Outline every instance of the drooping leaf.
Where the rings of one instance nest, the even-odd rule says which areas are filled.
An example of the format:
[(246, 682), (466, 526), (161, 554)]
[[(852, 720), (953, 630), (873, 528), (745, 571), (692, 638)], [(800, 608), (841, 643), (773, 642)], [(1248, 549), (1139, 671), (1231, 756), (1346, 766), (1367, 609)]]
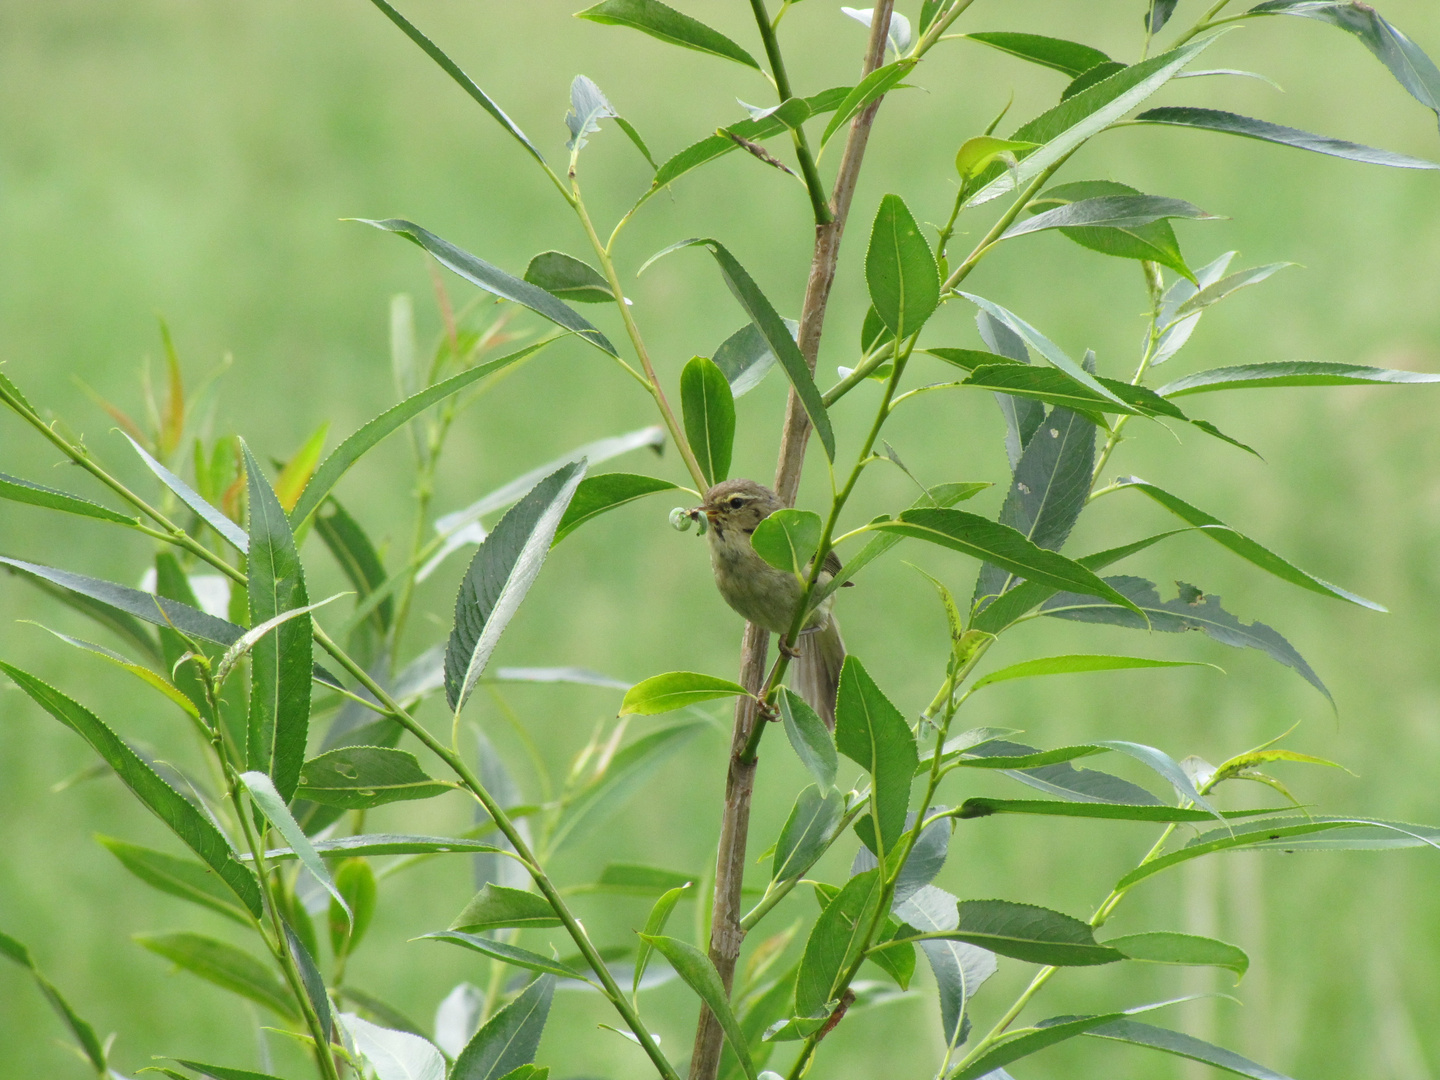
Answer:
[(978, 1058), (952, 1075), (950, 1080), (989, 1080), (1003, 1066), (1022, 1059), (1050, 1046), (1066, 1041), (1109, 1022), (1124, 1018), (1125, 1014), (1118, 1012), (1078, 1017), (1056, 1017), (1028, 1029), (1024, 1033), (998, 1042)]
[[(1011, 139), (1039, 144), (1040, 148), (1021, 157), (1013, 169), (993, 165), (984, 175), (996, 174), (969, 202), (975, 206), (1012, 191), (1020, 190), (1040, 173), (1069, 155), (1074, 149), (1143, 102), (1217, 39), (1213, 34), (1138, 63), (1073, 96), (1016, 130)], [(1092, 60), (1099, 63), (1109, 58), (1102, 55)], [(1086, 63), (1085, 71), (1095, 64)], [(1077, 76), (1084, 71), (1069, 72)]]
[[(882, 533), (872, 537), (860, 551), (846, 561), (843, 567), (827, 584), (817, 587), (812, 602), (818, 604), (852, 578), (865, 566), (896, 545), (904, 537), (891, 533)], [(911, 510), (927, 507), (948, 507), (970, 498), (992, 486), (988, 483), (952, 483), (935, 485), (912, 504)]]
[(41, 707), (88, 742), (106, 761), (125, 785), (220, 877), (257, 919), (264, 913), (259, 885), (253, 873), (238, 861), (228, 841), (205, 815), (164, 781), (97, 717), (74, 701), (33, 676), (0, 661), (0, 668)]
[[(939, 990), (943, 1034), (949, 1046), (959, 1045), (964, 1039), (966, 1006), (979, 988), (998, 969), (994, 952), (969, 943), (955, 940), (929, 939), (916, 942), (927, 958)], [(953, 930), (958, 924), (958, 902), (956, 897), (932, 885), (926, 885), (895, 907), (895, 915), (907, 925), (922, 933), (935, 933)]]
[(1228, 275), (1205, 285), (1171, 310), (1161, 312), (1173, 321), (1181, 320), (1227, 297), (1238, 290), (1263, 281), (1278, 271), (1294, 264), (1286, 263), (1274, 263), (1248, 269)]
[[(565, 978), (583, 981), (587, 977), (567, 964), (501, 941), (475, 934), (450, 930), (421, 935), (420, 940), (438, 940), (462, 946), (489, 957), (521, 968), (554, 975)], [(532, 927), (540, 924), (528, 921), (525, 926)], [(558, 925), (558, 920), (545, 925)], [(486, 888), (499, 888), (494, 885)]]
[[(1055, 224), (1066, 237), (1088, 248), (1111, 256), (1156, 262), (1169, 267), (1193, 281), (1195, 276), (1183, 258), (1172, 228), (1166, 219), (1157, 218), (1150, 221), (1125, 224), (1095, 222), (1076, 226)], [(1050, 188), (1035, 199), (1026, 209), (1041, 216), (1065, 210), (1076, 214), (1083, 203), (1095, 210), (1095, 199), (1146, 199), (1137, 189), (1111, 181), (1081, 181)], [(1177, 216), (1204, 218), (1208, 216), (1197, 210), (1195, 214), (1182, 214)], [(1033, 226), (1036, 219), (1032, 218), (1023, 225)]]
[(524, 280), (564, 300), (586, 303), (613, 302), (614, 298), (607, 280), (588, 263), (564, 253), (552, 250), (538, 254), (531, 259), (524, 274)]
[(632, 994), (638, 994), (645, 971), (648, 966), (653, 950), (652, 938), (662, 933), (675, 907), (689, 885), (687, 884), (670, 889), (658, 898), (647, 918), (637, 951), (632, 982)]
[[(997, 393), (996, 399), (1006, 423), (1006, 448), (1008, 461), (1012, 472), (1017, 466), (1024, 449), (1043, 420), (1045, 411), (1041, 402), (1013, 395)], [(984, 308), (980, 308), (976, 313), (977, 330), (991, 353), (1029, 366), (1030, 358), (1024, 339), (1016, 330)]]
[(519, 1067), (533, 1062), (549, 1011), (556, 979), (554, 975), (541, 975), (480, 1028), (457, 1059), (450, 1075), (450, 1080), (499, 1080)]
[(883, 891), (880, 872), (877, 868), (852, 877), (822, 912), (807, 940), (797, 979), (795, 1004), (797, 1014), (802, 1017), (817, 1016), (836, 995), (836, 982), (862, 952), (871, 926), (877, 914)]
[[(572, 152), (572, 162), (587, 142), (586, 135), (599, 131), (599, 119), (613, 118), (618, 115), (598, 86), (585, 75), (577, 75), (571, 83), (571, 106), (565, 117), (565, 123), (572, 136), (565, 146)], [(530, 280), (527, 269), (526, 281)]]
[(667, 43), (725, 58), (759, 70), (759, 64), (748, 52), (724, 35), (699, 21), (655, 0), (603, 0), (603, 2), (577, 13), (576, 17), (603, 24), (629, 26)]
[[(251, 648), (251, 679), (246, 757), (248, 769), (268, 774), (283, 802), (294, 795), (307, 743), (312, 659), (312, 620), (306, 613), (280, 624), (274, 632), (259, 639)], [(250, 626), (256, 627), (308, 605), (303, 571), (287, 515), (248, 447), (242, 445), (248, 474), (249, 550), (247, 559)]]
[(531, 141), (483, 90), (470, 79), (449, 57), (385, 0), (372, 0), (375, 5), (465, 91), (474, 100), (488, 113), (539, 162), (544, 166), (544, 158)]
[[(225, 620), (216, 618), (188, 605), (110, 582), (58, 569), (0, 556), (0, 565), (8, 566), (68, 592), (96, 601), (110, 609), (162, 627), (172, 627), (187, 635), (227, 646), (234, 643), (244, 632), (243, 628)], [(148, 641), (149, 652), (159, 652), (153, 641)]]
[[(955, 815), (961, 819), (979, 818), (998, 813), (1006, 813), (1152, 822), (1198, 822), (1213, 821), (1214, 815), (1205, 811), (1160, 805), (1128, 805), (1111, 803), (1067, 802), (1044, 800), (1014, 800), (974, 797), (966, 800)], [(1226, 819), (1275, 813), (1275, 809), (1240, 811), (1221, 811)]]
[(804, 700), (788, 688), (781, 687), (778, 701), (779, 711), (789, 742), (821, 791), (828, 791), (834, 784), (838, 763), (834, 738), (821, 719)]
[(184, 899), (234, 920), (248, 927), (251, 923), (250, 914), (244, 905), (237, 901), (236, 895), (215, 872), (203, 864), (106, 836), (96, 836), (97, 841), (115, 856), (125, 868), (140, 879), (158, 890)]
[(552, 850), (556, 851), (583, 838), (605, 821), (668, 757), (687, 743), (690, 738), (710, 725), (703, 720), (659, 729), (644, 736), (617, 752), (602, 773), (590, 782), (564, 809), (551, 837)]
[(448, 640), (445, 661), (446, 702), (453, 713), (458, 713), (472, 692), (502, 634), (539, 573), (568, 505), (586, 471), (584, 459), (560, 468), (535, 485), (528, 494), (505, 514), (474, 555), (464, 578), (456, 602), (454, 627)]
[[(1074, 411), (1057, 407), (1053, 408), (1024, 447), (998, 520), (1041, 549), (1057, 551), (1063, 546), (1088, 499), (1093, 474), (1096, 426)], [(978, 574), (973, 599), (977, 605), (987, 597), (998, 596), (1014, 585), (1017, 575), (996, 563), (986, 561)]]
[(616, 349), (604, 334), (562, 301), (543, 289), (513, 276), (421, 227), (404, 219), (369, 220), (355, 219), (361, 223), (406, 237), (428, 252), (445, 267), (485, 291), (528, 308), (561, 328), (572, 332), (606, 353), (617, 357)]
[(967, 34), (963, 36), (1022, 59), (1051, 68), (1073, 77), (1077, 76), (1099, 64), (1109, 61), (1110, 57), (1100, 50), (1074, 42), (1035, 34), (1012, 32), (980, 32)]
[[(1194, 587), (1181, 583), (1176, 599), (1162, 602), (1154, 584), (1142, 578), (1120, 576), (1106, 579), (1110, 586), (1126, 595), (1130, 602), (1145, 612), (1149, 629), (1170, 632), (1200, 630), (1223, 644), (1259, 649), (1278, 662), (1294, 670), (1329, 699), (1333, 700), (1319, 677), (1288, 641), (1270, 627), (1260, 622), (1245, 624), (1221, 607), (1220, 598), (1206, 595)], [(1136, 628), (1146, 626), (1129, 608), (1123, 609), (1072, 593), (1061, 593), (1046, 601), (1042, 609), (1046, 615), (1086, 622), (1100, 622)]]
[(1123, 1018), (1090, 1028), (1083, 1034), (1157, 1049), (1178, 1056), (1205, 1063), (1252, 1080), (1292, 1080), (1286, 1076), (1225, 1049), (1181, 1033)]
[(645, 679), (629, 688), (622, 702), (619, 715), (655, 715), (692, 705), (733, 696), (747, 696), (747, 690), (732, 681), (694, 672), (670, 672)]
[(856, 657), (847, 655), (842, 671), (837, 699), (835, 740), (837, 749), (865, 769), (872, 779), (872, 812), (876, 822), (882, 854), (894, 851), (904, 826), (911, 784), (919, 761), (915, 738), (903, 715), (885, 696)]
[(240, 778), (253, 802), (285, 840), (302, 864), (319, 882), (346, 913), (350, 914), (347, 902), (336, 886), (329, 870), (280, 797), (269, 776), (263, 773), (253, 771), (240, 774)]
[(362, 1058), (374, 1069), (377, 1080), (444, 1080), (446, 1065), (442, 1052), (425, 1039), (413, 1033), (386, 1028), (369, 1022), (352, 1013), (343, 1013), (337, 1019)]
[(319, 507), (347, 471), (366, 453), (395, 431), (404, 426), (422, 412), (484, 378), (500, 371), (544, 348), (565, 335), (553, 335), (508, 354), (460, 373), (415, 394), (368, 422), (340, 443), (320, 465), (290, 515), (293, 527), (298, 530)]
[[(1162, 802), (1145, 789), (1113, 775), (1095, 770), (1073, 768), (1067, 760), (1059, 760), (1052, 764), (1003, 769), (1005, 775), (1057, 798), (1083, 803), (1120, 804), (1130, 806), (1163, 807)], [(1016, 754), (1036, 753), (1032, 747), (996, 739), (983, 745), (972, 747), (967, 753), (979, 757), (1011, 759)]]
[(1249, 965), (1249, 959), (1245, 952), (1236, 946), (1211, 938), (1175, 932), (1146, 932), (1109, 939), (1102, 944), (1124, 954), (1126, 958), (1141, 961), (1176, 965), (1221, 967), (1233, 971), (1239, 979), (1245, 974)]
[(660, 257), (685, 247), (702, 246), (710, 250), (728, 287), (780, 362), (830, 460), (834, 461), (835, 445), (830, 420), (809, 366), (787, 325), (745, 269), (723, 244), (712, 238), (693, 238), (672, 245), (653, 256), (641, 268), (641, 272)]
[(981, 297), (961, 291), (960, 295), (974, 303), (993, 319), (1002, 324), (1046, 358), (1052, 364), (1101, 397), (1124, 406), (1123, 400), (1072, 359), (1053, 342), (1028, 323), (1001, 306)]
[(1345, 0), (1269, 0), (1244, 13), (1251, 16), (1278, 14), (1299, 16), (1325, 22), (1353, 35), (1381, 61), (1401, 85), (1420, 103), (1440, 115), (1440, 70), (1422, 49), (1367, 4)]
[(160, 674), (142, 665), (135, 663), (121, 654), (102, 646), (63, 634), (46, 627), (41, 627), (61, 641), (106, 660), (133, 675), (162, 694), (190, 715), (198, 718), (200, 714), (195, 703)]
[(1292, 361), (1241, 365), (1207, 370), (1179, 378), (1158, 389), (1157, 393), (1168, 398), (1185, 395), (1223, 390), (1301, 386), (1335, 386), (1389, 384), (1415, 384), (1440, 382), (1440, 374), (1379, 368), (1339, 363)]
[(0, 472), (0, 498), (15, 502), (43, 507), (102, 521), (130, 526), (138, 525), (138, 519), (124, 515), (89, 500), (5, 474)]
[(815, 785), (809, 785), (801, 791), (776, 843), (772, 866), (772, 880), (778, 882), (790, 880), (802, 876), (829, 846), (836, 833), (845, 808), (845, 796), (832, 788), (823, 790)]
[(43, 975), (25, 944), (0, 931), (0, 952), (21, 967), (29, 971), (39, 990), (69, 1030), (84, 1056), (101, 1076), (107, 1075), (108, 1062), (106, 1050), (90, 1024), (78, 1015), (60, 991)]
[(708, 483), (714, 485), (728, 477), (735, 432), (735, 410), (732, 391), (725, 375), (713, 361), (703, 356), (695, 356), (684, 367), (680, 378), (682, 413), (686, 437)]
[(914, 58), (898, 60), (880, 67), (866, 75), (856, 86), (850, 89), (836, 107), (833, 116), (822, 133), (820, 145), (822, 149), (843, 125), (895, 87), (917, 63)]
[(1201, 662), (1156, 660), (1145, 658), (1108, 655), (1065, 655), (1025, 661), (992, 672), (975, 681), (971, 687), (972, 692), (985, 686), (1004, 681), (1046, 675), (1142, 668), (1165, 668), (1189, 666), (1215, 667)]
[(1133, 603), (1079, 563), (1035, 545), (1015, 529), (976, 515), (953, 509), (918, 509), (905, 511), (897, 521), (875, 523), (871, 528), (918, 538), (994, 563), (1018, 576), (1054, 587), (1084, 590), (1088, 595), (1104, 597), (1131, 610)]
[(866, 257), (866, 279), (872, 303), (880, 318), (897, 339), (903, 339), (917, 332), (938, 306), (940, 286), (939, 272), (929, 246), (912, 214), (899, 195), (886, 195), (881, 201), (873, 226)]
[(758, 1073), (752, 1060), (747, 1040), (730, 1006), (728, 994), (715, 967), (707, 955), (692, 945), (679, 939), (657, 935), (641, 935), (653, 948), (664, 956), (684, 981), (697, 993), (719, 1022), (727, 1040), (736, 1053), (747, 1076), (752, 1080), (756, 1080)]
[(135, 934), (137, 943), (184, 969), (221, 987), (266, 1007), (289, 1020), (299, 1020), (299, 1010), (287, 989), (267, 967), (247, 952), (227, 943), (199, 934), (184, 932), (165, 934)]
[(806, 576), (818, 548), (823, 526), (819, 515), (809, 511), (786, 508), (773, 512), (759, 523), (750, 538), (753, 550), (772, 566), (800, 577)]
[(359, 810), (399, 801), (430, 798), (454, 790), (454, 784), (434, 780), (423, 771), (414, 755), (400, 750), (371, 746), (346, 746), (321, 754), (304, 762), (296, 796), (316, 802)]
[(1313, 592), (1382, 612), (1386, 610), (1383, 606), (1319, 579), (1301, 570), (1251, 539), (1226, 525), (1219, 519), (1187, 503), (1166, 491), (1135, 477), (1126, 477), (1118, 481), (1122, 486), (1140, 491), (1191, 525), (1196, 526), (1200, 534), (1213, 540), (1275, 576)]
[(1399, 168), (1432, 170), (1440, 168), (1440, 164), (1398, 153), (1310, 133), (1302, 130), (1219, 110), (1190, 107), (1163, 107), (1146, 111), (1135, 117), (1136, 122), (1204, 129), (1283, 145), (1350, 160)]
[(547, 900), (535, 893), (490, 883), (484, 886), (455, 919), (449, 929), (466, 933), (480, 933), (491, 930), (510, 927), (535, 928), (561, 925), (561, 921)]

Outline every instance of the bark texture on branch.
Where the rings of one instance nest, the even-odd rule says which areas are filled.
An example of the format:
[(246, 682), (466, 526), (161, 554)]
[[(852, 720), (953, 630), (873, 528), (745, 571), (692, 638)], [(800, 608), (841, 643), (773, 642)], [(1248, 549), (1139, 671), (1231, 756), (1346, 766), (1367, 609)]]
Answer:
[[(751, 804), (757, 760), (746, 762), (742, 758), (757, 719), (753, 698), (737, 699), (716, 869), (709, 954), (728, 992), (732, 991), (734, 973), (744, 935), (739, 923)], [(843, 234), (873, 120), (881, 102), (877, 100), (856, 116), (851, 123), (831, 199), (832, 221), (816, 226), (812, 262), (799, 326), (798, 343), (812, 374), (816, 366), (826, 310), (835, 275)], [(811, 426), (793, 388), (788, 400), (773, 488), (787, 505), (793, 505), (797, 493)], [(702, 1004), (689, 1071), (689, 1080), (717, 1080), (724, 1033), (710, 1009)], [(742, 638), (739, 682), (754, 695), (763, 686), (770, 633), (749, 623)], [(894, 0), (878, 0), (861, 74), (866, 76), (882, 64)]]

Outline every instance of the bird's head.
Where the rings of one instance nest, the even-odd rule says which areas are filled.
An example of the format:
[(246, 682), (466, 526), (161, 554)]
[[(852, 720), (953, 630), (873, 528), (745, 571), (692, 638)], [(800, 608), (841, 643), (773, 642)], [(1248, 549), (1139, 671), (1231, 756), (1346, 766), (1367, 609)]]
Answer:
[(716, 532), (722, 534), (732, 530), (750, 535), (762, 520), (784, 505), (777, 495), (767, 487), (747, 479), (732, 479), (716, 485), (706, 492), (701, 509)]

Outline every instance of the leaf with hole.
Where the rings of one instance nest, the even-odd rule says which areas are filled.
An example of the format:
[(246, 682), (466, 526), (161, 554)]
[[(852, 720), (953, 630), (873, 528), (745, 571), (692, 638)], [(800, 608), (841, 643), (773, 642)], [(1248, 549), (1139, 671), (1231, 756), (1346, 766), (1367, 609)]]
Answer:
[(430, 798), (454, 790), (454, 783), (434, 780), (423, 771), (414, 755), (401, 750), (372, 746), (346, 746), (319, 755), (304, 762), (296, 796), (315, 802), (356, 810), (372, 808), (392, 802)]

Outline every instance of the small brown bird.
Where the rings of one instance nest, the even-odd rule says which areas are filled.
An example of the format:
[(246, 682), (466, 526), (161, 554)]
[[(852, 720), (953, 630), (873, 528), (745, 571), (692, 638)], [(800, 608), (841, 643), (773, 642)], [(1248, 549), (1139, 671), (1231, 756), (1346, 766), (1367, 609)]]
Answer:
[[(709, 522), (708, 539), (717, 588), (725, 601), (747, 620), (783, 637), (789, 630), (804, 592), (795, 575), (770, 565), (753, 550), (750, 538), (761, 521), (785, 505), (771, 489), (748, 479), (732, 479), (713, 486), (706, 494), (702, 510)], [(838, 624), (830, 609), (833, 597), (827, 597), (809, 616), (797, 642), (793, 687), (833, 730), (835, 721), (835, 705), (845, 648)], [(842, 566), (833, 550), (825, 558), (817, 583), (826, 584)]]

